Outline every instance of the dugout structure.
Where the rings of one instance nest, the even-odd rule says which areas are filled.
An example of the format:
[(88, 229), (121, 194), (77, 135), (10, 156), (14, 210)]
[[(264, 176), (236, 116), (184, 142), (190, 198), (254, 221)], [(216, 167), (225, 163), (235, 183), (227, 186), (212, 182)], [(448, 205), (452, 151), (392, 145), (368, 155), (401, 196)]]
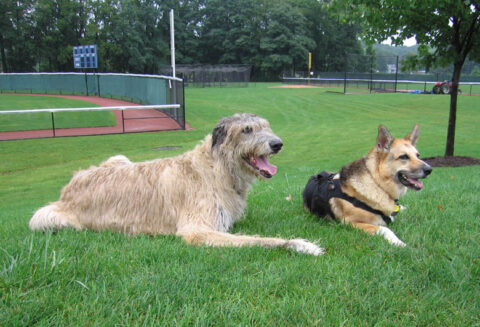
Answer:
[(0, 77), (0, 93), (59, 94), (97, 96), (118, 99), (146, 105), (150, 107), (159, 106), (155, 110), (164, 114), (175, 121), (178, 125), (178, 129), (185, 129), (185, 104), (183, 80), (175, 77), (156, 75), (101, 73), (2, 73)]
[[(251, 70), (251, 65), (232, 64), (216, 65), (192, 64), (183, 64), (179, 65), (176, 65), (176, 73), (183, 78), (186, 87), (247, 87), (250, 80)], [(162, 70), (162, 74), (171, 75), (171, 67), (164, 67)]]

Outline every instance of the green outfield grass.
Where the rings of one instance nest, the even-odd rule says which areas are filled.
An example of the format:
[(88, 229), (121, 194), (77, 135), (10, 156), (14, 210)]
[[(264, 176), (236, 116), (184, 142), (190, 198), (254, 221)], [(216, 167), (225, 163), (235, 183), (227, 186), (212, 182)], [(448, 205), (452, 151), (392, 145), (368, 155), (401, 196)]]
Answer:
[[(449, 96), (406, 94), (373, 94), (345, 95), (326, 92), (327, 88), (305, 89), (281, 89), (258, 83), (246, 88), (221, 88), (186, 89), (186, 119), (194, 130), (0, 142), (0, 320), (4, 326), (427, 326), (480, 326), (480, 166), (434, 169), (421, 192), (409, 192), (400, 202), (407, 207), (390, 227), (407, 244), (407, 248), (394, 248), (381, 237), (373, 237), (347, 226), (318, 220), (304, 211), (300, 195), (308, 177), (322, 170), (336, 171), (343, 165), (365, 154), (375, 143), (378, 124), (385, 124), (394, 136), (403, 137), (417, 123), (421, 124), (418, 145), (421, 157), (443, 155), (448, 121)], [(270, 181), (258, 181), (250, 191), (245, 219), (233, 226), (236, 233), (316, 240), (329, 251), (325, 256), (313, 257), (280, 249), (195, 247), (186, 245), (176, 236), (129, 236), (108, 232), (62, 230), (57, 233), (31, 233), (27, 223), (36, 208), (58, 199), (60, 191), (76, 170), (96, 164), (119, 152), (136, 161), (176, 155), (192, 148), (214, 127), (219, 118), (237, 112), (252, 112), (269, 119), (273, 130), (284, 140), (284, 149), (270, 161), (279, 167), (277, 175)], [(480, 102), (477, 97), (459, 97), (455, 151), (457, 155), (480, 157), (478, 126), (480, 119)], [(156, 148), (176, 145), (178, 150), (160, 151)]]
[[(9, 110), (34, 109), (42, 109), (86, 107), (98, 107), (98, 105), (85, 101), (54, 97), (19, 94), (0, 94), (0, 111)], [(54, 114), (55, 124), (55, 128), (73, 128), (86, 127), (115, 126), (116, 122), (115, 117), (111, 111), (86, 111), (84, 112), (59, 112)], [(12, 114), (4, 115), (0, 114), (0, 132), (30, 130), (52, 129), (52, 118), (50, 113), (23, 113), (21, 114)]]

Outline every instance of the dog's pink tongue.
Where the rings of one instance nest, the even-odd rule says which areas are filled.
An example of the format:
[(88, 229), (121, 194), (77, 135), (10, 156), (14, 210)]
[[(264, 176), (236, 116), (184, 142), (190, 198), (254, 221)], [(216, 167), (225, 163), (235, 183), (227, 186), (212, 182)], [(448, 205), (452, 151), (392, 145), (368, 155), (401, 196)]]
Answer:
[(256, 158), (256, 163), (257, 167), (261, 170), (267, 171), (271, 176), (275, 175), (277, 171), (277, 167), (269, 163), (267, 159), (263, 156), (261, 156)]
[(409, 178), (407, 178), (410, 183), (416, 186), (419, 190), (423, 188), (423, 183), (421, 181)]

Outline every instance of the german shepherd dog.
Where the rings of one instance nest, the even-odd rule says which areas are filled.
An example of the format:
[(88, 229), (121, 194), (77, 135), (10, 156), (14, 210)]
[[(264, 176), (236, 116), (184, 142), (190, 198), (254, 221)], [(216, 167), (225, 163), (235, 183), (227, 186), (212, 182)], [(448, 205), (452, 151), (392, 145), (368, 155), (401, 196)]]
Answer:
[(379, 125), (377, 143), (367, 155), (343, 167), (339, 173), (329, 173), (324, 171), (310, 178), (303, 192), (303, 199), (305, 208), (314, 214), (320, 217), (328, 216), (333, 219), (349, 224), (372, 235), (380, 234), (391, 244), (402, 247), (407, 246), (385, 225), (394, 220), (395, 215), (404, 207), (398, 205), (397, 200), (409, 189), (417, 191), (423, 189), (423, 183), (418, 179), (427, 177), (432, 171), (431, 166), (419, 159), (419, 153), (415, 147), (419, 133), (418, 123), (404, 139), (394, 139), (384, 125)]

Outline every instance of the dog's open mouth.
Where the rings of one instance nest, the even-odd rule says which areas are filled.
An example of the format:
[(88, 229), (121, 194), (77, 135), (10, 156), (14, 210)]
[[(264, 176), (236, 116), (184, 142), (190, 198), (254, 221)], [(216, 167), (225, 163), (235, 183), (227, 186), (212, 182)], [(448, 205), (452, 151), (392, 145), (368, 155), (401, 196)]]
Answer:
[(423, 188), (423, 184), (420, 180), (410, 177), (409, 177), (403, 172), (398, 172), (397, 176), (399, 181), (405, 186), (409, 188), (417, 191), (422, 189)]
[(270, 178), (274, 175), (275, 175), (277, 171), (277, 167), (273, 165), (268, 162), (268, 158), (265, 156), (251, 156), (247, 158), (245, 158), (245, 160), (249, 166), (250, 166), (257, 172), (262, 176), (266, 178)]

